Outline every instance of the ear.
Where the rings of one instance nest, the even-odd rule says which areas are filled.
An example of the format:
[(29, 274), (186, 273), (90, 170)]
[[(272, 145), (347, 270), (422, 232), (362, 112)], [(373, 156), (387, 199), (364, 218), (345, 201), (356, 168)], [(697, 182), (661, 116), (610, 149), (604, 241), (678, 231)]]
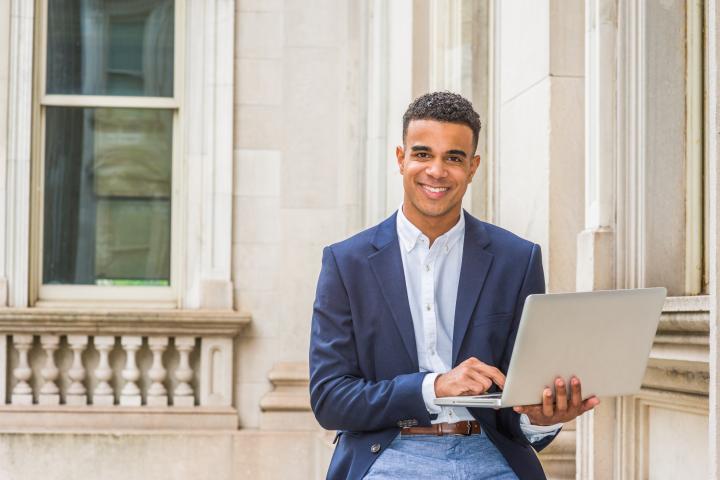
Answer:
[(479, 166), (480, 162), (480, 155), (476, 155), (471, 159), (470, 164), (470, 166), (468, 180), (467, 184), (471, 183), (472, 180)]
[(405, 154), (403, 146), (397, 146), (396, 149), (396, 156), (397, 162), (399, 169), (400, 174), (403, 174), (404, 170), (404, 156)]

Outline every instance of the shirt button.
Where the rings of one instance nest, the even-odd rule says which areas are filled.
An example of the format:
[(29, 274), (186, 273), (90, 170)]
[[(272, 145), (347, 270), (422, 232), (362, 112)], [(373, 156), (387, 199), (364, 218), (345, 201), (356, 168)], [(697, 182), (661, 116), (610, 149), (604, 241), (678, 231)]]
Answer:
[(426, 304), (426, 310), (429, 311), (431, 310), (431, 306), (430, 304)]
[(371, 452), (373, 453), (377, 453), (380, 451), (381, 447), (382, 446), (378, 443), (374, 443), (370, 448)]
[(430, 272), (431, 268), (430, 265), (426, 265), (426, 271), (429, 272)]

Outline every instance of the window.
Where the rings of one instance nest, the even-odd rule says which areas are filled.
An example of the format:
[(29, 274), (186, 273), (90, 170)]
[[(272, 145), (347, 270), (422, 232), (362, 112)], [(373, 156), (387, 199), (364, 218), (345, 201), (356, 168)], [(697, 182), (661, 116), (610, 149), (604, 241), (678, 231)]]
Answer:
[(37, 304), (70, 301), (132, 301), (177, 303), (176, 224), (177, 142), (177, 126), (180, 113), (177, 29), (179, 13), (173, 0), (43, 0), (38, 40), (41, 52), (36, 79), (36, 126), (33, 182), (35, 186), (32, 270)]

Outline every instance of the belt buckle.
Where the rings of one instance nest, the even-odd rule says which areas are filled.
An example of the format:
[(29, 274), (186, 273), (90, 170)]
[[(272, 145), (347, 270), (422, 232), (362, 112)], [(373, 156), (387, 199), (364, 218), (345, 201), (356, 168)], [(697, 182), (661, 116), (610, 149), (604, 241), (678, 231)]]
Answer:
[(472, 425), (470, 421), (466, 421), (466, 433), (463, 434), (466, 436), (470, 436), (472, 432)]

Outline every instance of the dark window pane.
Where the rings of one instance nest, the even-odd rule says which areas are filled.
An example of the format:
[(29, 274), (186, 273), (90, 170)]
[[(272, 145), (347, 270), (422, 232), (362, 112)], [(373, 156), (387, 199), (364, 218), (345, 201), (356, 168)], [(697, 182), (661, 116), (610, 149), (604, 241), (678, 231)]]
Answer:
[(48, 0), (47, 94), (125, 95), (173, 97), (174, 5), (173, 0)]
[(173, 112), (169, 110), (47, 107), (44, 204), (43, 284), (145, 285), (168, 285), (170, 272), (170, 240), (172, 137)]

